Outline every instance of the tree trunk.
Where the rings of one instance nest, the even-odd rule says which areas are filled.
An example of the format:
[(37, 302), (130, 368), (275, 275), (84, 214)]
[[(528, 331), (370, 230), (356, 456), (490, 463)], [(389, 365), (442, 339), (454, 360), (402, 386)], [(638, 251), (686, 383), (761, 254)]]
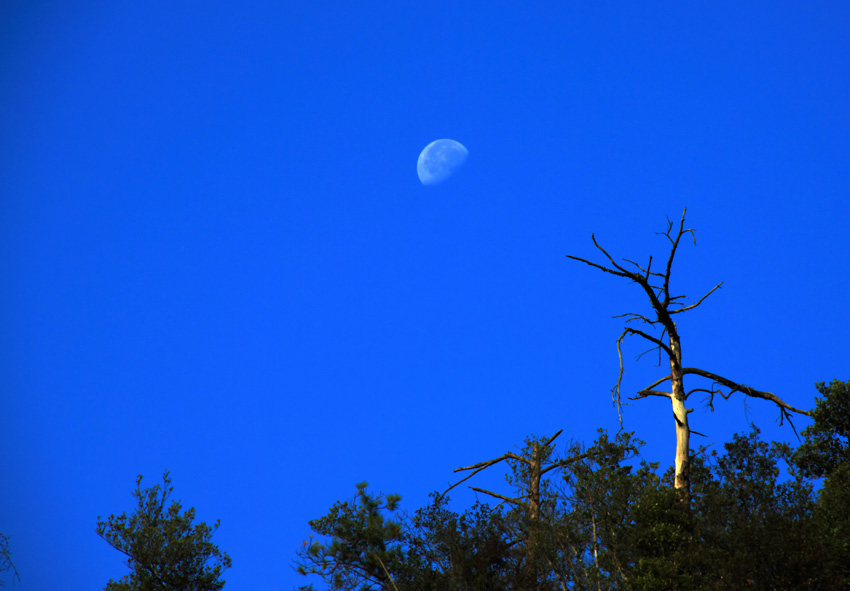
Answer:
[(537, 441), (532, 443), (531, 460), (529, 464), (529, 512), (532, 523), (537, 519), (539, 514), (540, 492), (540, 486), (542, 473), (541, 466), (541, 457), (543, 449)]
[(529, 502), (528, 506), (529, 514), (528, 533), (526, 551), (526, 584), (529, 590), (536, 588), (537, 584), (538, 572), (536, 566), (536, 561), (539, 511), (540, 507), (540, 489), (542, 474), (542, 466), (541, 455), (545, 448), (536, 441), (532, 443), (531, 461), (529, 463)]
[(676, 439), (675, 472), (674, 486), (680, 492), (683, 501), (689, 502), (690, 496), (689, 459), (689, 441), (690, 431), (688, 421), (688, 412), (685, 406), (686, 395), (683, 383), (683, 375), (681, 361), (681, 347), (678, 334), (673, 323), (673, 330), (669, 330), (670, 338), (670, 349), (672, 353), (670, 357), (672, 392), (671, 401), (676, 427)]
[[(762, 391), (698, 368), (683, 368), (680, 339), (671, 316), (695, 309), (710, 295), (722, 287), (722, 281), (694, 303), (687, 305), (683, 302), (685, 295), (670, 295), (670, 283), (673, 261), (681, 239), (686, 234), (694, 235), (694, 229), (684, 229), (686, 209), (680, 221), (678, 231), (672, 236), (673, 222), (668, 219), (668, 228), (663, 234), (671, 244), (665, 272), (652, 271), (653, 256), (644, 267), (628, 259), (622, 260), (629, 265), (633, 265), (636, 269), (627, 268), (619, 263), (591, 236), (594, 246), (601, 251), (609, 263), (610, 267), (571, 255), (567, 257), (610, 274), (627, 279), (639, 285), (648, 297), (656, 316), (655, 320), (643, 314), (631, 312), (615, 316), (625, 318), (626, 327), (616, 342), (620, 365), (619, 376), (611, 393), (622, 423), (620, 389), (623, 376), (623, 362), (621, 343), (625, 337), (636, 335), (654, 344), (653, 350), (659, 349), (659, 362), (662, 351), (669, 357), (671, 373), (638, 392), (636, 397), (659, 396), (670, 398), (676, 426), (675, 487), (682, 497), (683, 502), (690, 504), (689, 411), (685, 406), (687, 397), (682, 378), (686, 374), (698, 375), (713, 382), (709, 388), (696, 388), (691, 392), (702, 391), (709, 395), (708, 403), (713, 412), (713, 402), (715, 394), (727, 399), (735, 392), (740, 392), (746, 396), (768, 400), (776, 404), (780, 411), (780, 425), (786, 419), (791, 423), (791, 412), (811, 416), (811, 411), (795, 408), (771, 392)], [(630, 322), (642, 322), (645, 326), (656, 327), (662, 325), (663, 329), (659, 337), (630, 326)], [(671, 392), (656, 390), (656, 385), (671, 380)], [(665, 332), (669, 338), (669, 346), (663, 343)], [(725, 394), (721, 387), (729, 388), (729, 392)]]

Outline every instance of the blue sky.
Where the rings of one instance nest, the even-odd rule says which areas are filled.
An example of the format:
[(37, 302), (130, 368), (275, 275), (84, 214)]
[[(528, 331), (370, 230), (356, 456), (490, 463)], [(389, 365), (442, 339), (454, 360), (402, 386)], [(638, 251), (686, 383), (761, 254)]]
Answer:
[[(614, 344), (622, 324), (611, 315), (647, 309), (637, 288), (568, 260), (566, 254), (595, 258), (591, 233), (613, 254), (642, 261), (665, 250), (658, 233), (686, 207), (698, 241), (682, 249), (673, 275), (674, 290), (696, 298), (722, 280), (725, 287), (679, 321), (685, 362), (775, 393), (797, 407), (812, 407), (816, 380), (849, 379), (847, 350), (850, 231), (850, 55), (846, 42), (850, 13), (847, 3), (658, 3), (422, 2), (76, 3), (12, 1), (0, 8), (0, 261), (2, 298), (0, 531), (10, 536), (23, 590), (100, 588), (126, 573), (121, 556), (93, 533), (97, 516), (131, 509), (135, 475), (153, 485), (168, 468), (178, 497), (206, 520), (223, 522), (214, 539), (235, 561), (225, 577), (231, 590), (289, 589), (306, 582), (291, 571), (291, 560), (312, 519), (367, 479), (375, 490), (400, 493), (411, 511), (453, 480), (452, 469), (503, 454), (532, 433), (591, 441), (597, 427), (618, 428), (609, 393), (618, 369)], [(691, 425), (718, 445), (754, 420), (769, 438), (792, 440), (771, 406), (734, 397), (710, 415), (696, 399)], [(668, 404), (653, 398), (624, 409), (625, 426), (647, 441), (646, 457), (670, 464), (675, 438)], [(454, 138), (470, 150), (466, 166), (441, 186), (423, 187), (415, 174), (419, 150), (438, 138)], [(632, 393), (663, 374), (651, 361), (632, 362), (642, 344), (627, 346), (624, 390)], [(478, 485), (505, 486), (499, 474), (481, 475)], [(459, 491), (458, 510), (474, 498)]]

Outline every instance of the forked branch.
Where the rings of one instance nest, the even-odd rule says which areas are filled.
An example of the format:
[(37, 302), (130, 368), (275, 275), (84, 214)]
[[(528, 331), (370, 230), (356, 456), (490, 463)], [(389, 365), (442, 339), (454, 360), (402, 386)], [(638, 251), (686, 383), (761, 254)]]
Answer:
[(507, 459), (524, 460), (521, 456), (509, 452), (497, 458), (475, 464), (471, 466), (458, 468), (453, 471), (458, 472), (468, 470), (475, 470), (451, 486), (438, 497), (438, 499), (443, 497), (451, 490), (485, 469)]
[(681, 238), (686, 233), (690, 233), (694, 241), (694, 245), (696, 245), (694, 229), (684, 229), (684, 225), (686, 212), (686, 207), (679, 223), (679, 229), (674, 240), (670, 235), (674, 223), (668, 218), (668, 226), (667, 230), (664, 234), (671, 243), (671, 248), (667, 263), (664, 279), (663, 289), (664, 297), (662, 305), (666, 308), (669, 304), (671, 300), (669, 293), (669, 284), (673, 261)]
[[(612, 389), (612, 397), (622, 428), (621, 387), (624, 371), (621, 344), (626, 336), (637, 335), (654, 345), (648, 352), (658, 349), (660, 366), (662, 350), (670, 361), (670, 374), (639, 390), (633, 400), (651, 396), (667, 398), (671, 401), (676, 426), (675, 487), (684, 492), (682, 499), (689, 499), (690, 484), (689, 475), (689, 438), (691, 434), (702, 435), (690, 428), (687, 417), (691, 410), (684, 407), (689, 395), (699, 391), (710, 395), (709, 404), (713, 410), (713, 396), (718, 394), (727, 399), (735, 392), (742, 392), (745, 396), (772, 401), (780, 410), (782, 422), (787, 418), (793, 429), (790, 412), (811, 416), (811, 412), (793, 407), (772, 393), (758, 390), (704, 370), (682, 367), (682, 352), (680, 336), (673, 315), (693, 310), (701, 305), (709, 296), (722, 287), (720, 282), (693, 304), (685, 305), (686, 296), (671, 295), (670, 286), (673, 263), (683, 236), (689, 233), (696, 244), (694, 228), (685, 228), (686, 208), (676, 228), (668, 217), (666, 231), (661, 233), (671, 245), (663, 274), (651, 270), (652, 257), (645, 268), (633, 260), (622, 259), (637, 272), (622, 267), (592, 236), (593, 244), (604, 256), (610, 266), (593, 262), (579, 257), (568, 255), (569, 258), (638, 284), (647, 295), (655, 315), (628, 312), (615, 317), (624, 318), (626, 326), (616, 341), (619, 364), (619, 370), (616, 383)], [(714, 381), (710, 388), (697, 388), (685, 391), (683, 378), (686, 374), (693, 374)], [(650, 327), (660, 324), (662, 328), (658, 337), (633, 327), (633, 321), (639, 321)], [(670, 380), (670, 391), (658, 390), (657, 385)], [(726, 394), (720, 387), (730, 390)]]
[[(671, 310), (668, 309), (668, 313), (672, 315), (673, 314), (681, 313), (695, 308), (701, 304), (704, 300), (723, 285), (723, 282), (721, 282), (707, 293), (695, 303), (691, 305), (682, 308)], [(670, 299), (676, 299), (675, 297)]]
[(727, 399), (735, 392), (740, 392), (749, 397), (765, 399), (776, 404), (780, 411), (780, 423), (781, 425), (786, 419), (796, 434), (797, 432), (790, 415), (791, 412), (811, 417), (814, 416), (812, 412), (794, 407), (787, 403), (779, 397), (771, 392), (761, 391), (744, 384), (740, 384), (729, 379), (707, 371), (696, 368), (682, 368), (683, 375), (688, 374), (698, 375), (705, 378), (710, 379), (730, 389), (730, 392), (723, 397)]
[[(619, 371), (617, 381), (612, 390), (612, 400), (618, 411), (618, 417), (622, 426), (621, 395), (621, 386), (623, 374), (623, 366), (621, 345), (624, 338), (629, 335), (637, 335), (654, 344), (650, 351), (657, 349), (660, 357), (662, 350), (673, 362), (677, 357), (670, 345), (664, 342), (665, 335), (678, 343), (678, 332), (671, 316), (695, 309), (722, 286), (722, 281), (693, 304), (685, 305), (681, 301), (686, 296), (670, 294), (670, 281), (674, 259), (682, 238), (686, 234), (690, 234), (695, 242), (695, 229), (684, 227), (687, 209), (684, 209), (675, 234), (673, 222), (668, 218), (666, 231), (658, 233), (666, 238), (671, 245), (664, 273), (651, 271), (652, 256), (645, 268), (632, 260), (623, 259), (639, 271), (631, 271), (618, 264), (610, 254), (599, 244), (594, 235), (592, 235), (593, 244), (605, 257), (611, 266), (596, 263), (576, 256), (567, 255), (572, 259), (617, 276), (626, 278), (640, 285), (648, 297), (656, 317), (654, 319), (644, 314), (629, 312), (614, 317), (625, 318), (626, 326), (616, 342), (619, 361)], [(648, 326), (662, 325), (660, 338), (627, 325), (633, 321), (639, 321)], [(638, 393), (638, 397), (658, 394), (649, 392), (654, 386), (650, 387)], [(649, 281), (655, 277), (661, 278), (661, 285), (655, 285)]]
[[(713, 381), (711, 388), (693, 388), (687, 392), (686, 398), (694, 393), (701, 392), (709, 395), (708, 406), (714, 411), (713, 400), (715, 395), (720, 395), (724, 400), (728, 400), (735, 392), (739, 392), (748, 397), (764, 399), (774, 403), (780, 410), (780, 424), (786, 419), (796, 432), (790, 413), (795, 413), (811, 417), (813, 412), (792, 406), (773, 393), (759, 390), (699, 368), (686, 367), (682, 369), (682, 375), (696, 375)], [(671, 374), (657, 380), (637, 393), (632, 399), (638, 399), (650, 396), (660, 396), (670, 398), (673, 394), (653, 389), (664, 382), (673, 379)], [(727, 393), (717, 387), (719, 385), (729, 389)]]
[(705, 378), (710, 379), (731, 389), (730, 394), (738, 391), (750, 397), (765, 399), (774, 403), (783, 410), (788, 411), (807, 416), (813, 416), (812, 412), (794, 407), (789, 404), (773, 393), (758, 390), (744, 384), (740, 384), (719, 375), (697, 368), (683, 368), (683, 374), (691, 374), (698, 375)]
[[(553, 442), (563, 431), (562, 428), (552, 436), (535, 444), (536, 456), (533, 452), (531, 457), (524, 457), (511, 452), (506, 453), (496, 458), (464, 467), (456, 468), (454, 472), (472, 470), (472, 472), (445, 490), (438, 498), (442, 498), (451, 490), (474, 476), (485, 469), (497, 464), (501, 461), (511, 459), (522, 463), (530, 467), (537, 465), (536, 473), (538, 478), (554, 469), (564, 467), (575, 462), (597, 455), (597, 452), (589, 452), (576, 455), (569, 458), (548, 463), (544, 468), (541, 458), (545, 458)], [(484, 493), (514, 504), (526, 504), (521, 501), (530, 495), (525, 495), (515, 498), (510, 498), (485, 490), (470, 486), (471, 490)]]

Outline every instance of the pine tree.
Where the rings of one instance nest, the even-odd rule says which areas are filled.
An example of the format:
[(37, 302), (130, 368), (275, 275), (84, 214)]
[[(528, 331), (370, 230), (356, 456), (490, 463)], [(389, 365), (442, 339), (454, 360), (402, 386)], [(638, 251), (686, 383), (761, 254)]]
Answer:
[(110, 515), (105, 521), (98, 517), (96, 532), (114, 548), (125, 554), (132, 572), (118, 581), (110, 580), (105, 591), (219, 591), (225, 583), (220, 579), (222, 572), (231, 565), (231, 558), (210, 541), (219, 524), (218, 520), (212, 527), (204, 523), (193, 524), (195, 517), (194, 507), (183, 511), (180, 501), (167, 502), (173, 490), (167, 470), (163, 476), (163, 483), (146, 489), (141, 489), (142, 475), (138, 476), (133, 494), (139, 504), (133, 514)]

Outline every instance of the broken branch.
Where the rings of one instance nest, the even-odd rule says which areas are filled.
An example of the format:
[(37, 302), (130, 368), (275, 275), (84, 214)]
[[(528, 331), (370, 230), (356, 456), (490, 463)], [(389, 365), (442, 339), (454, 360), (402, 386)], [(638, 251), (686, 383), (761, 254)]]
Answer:
[(655, 396), (664, 397), (670, 399), (672, 398), (672, 393), (665, 392), (656, 390), (646, 389), (638, 392), (636, 397), (632, 397), (631, 399), (635, 400), (647, 397), (648, 396)]

